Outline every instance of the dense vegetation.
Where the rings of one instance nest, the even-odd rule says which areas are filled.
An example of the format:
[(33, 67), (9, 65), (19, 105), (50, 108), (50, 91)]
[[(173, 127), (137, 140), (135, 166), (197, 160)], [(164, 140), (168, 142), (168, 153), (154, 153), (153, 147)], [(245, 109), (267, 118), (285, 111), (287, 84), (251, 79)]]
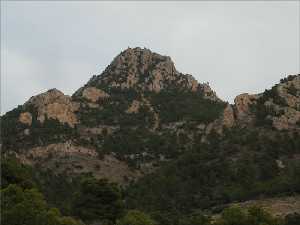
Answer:
[(220, 114), (224, 108), (225, 104), (222, 102), (217, 102), (209, 100), (204, 98), (201, 92), (180, 91), (176, 89), (169, 89), (171, 90), (162, 91), (158, 93), (149, 93), (152, 103), (155, 108), (159, 113), (160, 117), (162, 123), (166, 123), (180, 121), (185, 120), (189, 121), (193, 121), (201, 123), (207, 123), (211, 122), (220, 116)]
[(35, 189), (23, 189), (19, 186), (11, 184), (6, 188), (1, 189), (1, 220), (3, 224), (10, 225), (74, 225), (80, 225), (81, 223), (77, 221), (70, 217), (63, 217), (57, 208), (50, 208), (47, 204), (42, 194)]
[[(82, 108), (81, 111), (78, 115), (83, 125), (92, 127), (101, 124), (126, 127), (130, 126), (147, 127), (151, 126), (153, 119), (153, 115), (145, 105), (141, 106), (139, 113), (133, 113), (129, 114), (124, 112), (132, 105), (133, 100), (141, 100), (139, 94), (133, 89), (126, 89), (122, 90), (115, 88), (105, 89), (110, 96), (109, 98), (103, 100), (103, 99), (98, 100), (97, 103), (102, 106), (97, 108), (92, 108), (87, 106)], [(81, 98), (75, 97), (76, 100), (85, 102), (85, 100)]]
[(10, 157), (2, 157), (1, 160), (1, 220), (2, 224), (11, 225), (81, 225), (82, 223), (70, 217), (62, 216), (59, 209), (50, 206), (45, 199), (43, 194), (39, 190), (41, 185), (35, 181), (35, 174), (31, 167), (23, 165), (14, 158)]
[[(227, 208), (221, 213), (219, 217), (213, 217), (207, 212), (199, 210), (195, 210), (185, 214), (178, 214), (175, 220), (172, 208), (167, 208), (170, 212), (162, 210), (153, 212), (149, 215), (139, 210), (126, 210), (124, 203), (124, 195), (119, 187), (104, 180), (97, 180), (89, 176), (81, 177), (75, 193), (72, 198), (72, 210), (64, 217), (60, 212), (60, 210), (49, 205), (40, 190), (42, 190), (41, 183), (36, 182), (34, 172), (29, 166), (22, 166), (16, 159), (4, 157), (1, 164), (2, 168), (1, 205), (1, 215), (2, 223), (8, 225), (81, 225), (97, 221), (101, 224), (106, 225), (157, 225), (162, 224), (185, 225), (271, 225), (298, 225), (300, 221), (300, 215), (296, 214), (288, 215), (285, 219), (281, 218), (275, 218), (259, 207), (243, 208), (235, 207)], [(59, 184), (51, 191), (56, 192)], [(66, 198), (61, 201), (69, 201)]]
[[(154, 173), (141, 179), (138, 183), (132, 186), (128, 190), (128, 205), (133, 208), (139, 208), (148, 212), (155, 214), (155, 218), (165, 224), (174, 224), (181, 215), (192, 213), (196, 209), (203, 210), (213, 208), (213, 207), (235, 201), (242, 201), (254, 198), (259, 195), (268, 196), (274, 196), (277, 194), (300, 192), (300, 168), (299, 163), (291, 158), (293, 154), (299, 153), (300, 137), (296, 134), (281, 133), (273, 137), (258, 131), (251, 131), (247, 129), (236, 129), (226, 133), (224, 137), (211, 136), (209, 140), (209, 144), (196, 145), (194, 149), (181, 156), (178, 160), (174, 161), (163, 167)], [(277, 164), (278, 158), (284, 162), (285, 168), (279, 168)], [(169, 222), (165, 221), (166, 216), (171, 220)]]

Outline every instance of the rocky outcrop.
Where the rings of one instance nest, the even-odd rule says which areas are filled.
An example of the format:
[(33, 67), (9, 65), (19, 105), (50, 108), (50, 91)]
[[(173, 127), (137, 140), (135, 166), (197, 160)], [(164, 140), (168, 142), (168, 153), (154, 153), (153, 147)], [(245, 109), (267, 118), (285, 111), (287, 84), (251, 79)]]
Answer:
[[(197, 129), (198, 128), (201, 131), (205, 131), (206, 136), (207, 135), (211, 133), (213, 131), (221, 135), (223, 134), (224, 128), (230, 128), (234, 126), (236, 121), (235, 118), (233, 108), (230, 104), (226, 104), (228, 105), (225, 107), (221, 116), (213, 122), (209, 123), (208, 125), (202, 124), (198, 125)], [(202, 140), (205, 141), (206, 139), (205, 135), (204, 137), (203, 135)]]
[(204, 98), (209, 99), (213, 101), (221, 101), (217, 96), (215, 91), (213, 91), (209, 85), (209, 83), (201, 83), (203, 84), (199, 84), (199, 89), (202, 91)]
[(230, 206), (237, 206), (245, 208), (248, 208), (252, 206), (257, 206), (261, 207), (273, 215), (276, 216), (284, 217), (290, 214), (290, 215), (295, 213), (299, 214), (300, 212), (300, 196), (298, 195), (294, 195), (290, 196), (287, 196), (271, 198), (260, 199), (254, 200), (250, 200), (245, 202), (237, 203), (230, 204)]
[(28, 124), (27, 125), (31, 126), (32, 122), (32, 117), (31, 113), (27, 112), (22, 112), (24, 113), (21, 113), (19, 117), (19, 121), (24, 124)]
[(278, 117), (273, 117), (272, 119), (273, 123), (273, 127), (274, 127), (279, 130), (285, 130), (296, 129), (300, 129), (300, 126), (296, 124), (300, 121), (300, 112), (292, 108), (285, 108), (284, 110), (284, 114)]
[(82, 92), (82, 96), (87, 99), (87, 100), (92, 102), (94, 103), (98, 101), (100, 99), (104, 99), (109, 97), (109, 95), (105, 92), (101, 90), (94, 87), (89, 87), (85, 88)]
[(274, 112), (275, 116), (272, 117), (273, 125), (276, 129), (281, 130), (300, 129), (299, 122), (300, 124), (300, 75), (295, 76), (290, 76), (284, 80), (279, 84), (275, 86), (277, 94), (279, 99), (280, 98), (282, 103), (280, 104), (276, 102), (273, 102), (277, 99), (273, 99), (265, 104), (271, 107)]
[(20, 159), (22, 163), (39, 167), (43, 170), (55, 170), (55, 173), (61, 173), (69, 175), (69, 176), (84, 173), (93, 173), (94, 176), (99, 179), (104, 178), (110, 181), (125, 185), (141, 176), (140, 172), (128, 167), (127, 163), (119, 160), (113, 155), (107, 154), (100, 157), (95, 149), (76, 145), (70, 141), (67, 142), (51, 144), (46, 146), (42, 146), (29, 149), (22, 151), (15, 156)]
[(253, 116), (250, 110), (250, 106), (253, 104), (255, 104), (255, 102), (258, 98), (258, 95), (251, 95), (247, 93), (245, 93), (237, 96), (234, 100), (235, 105), (234, 106), (236, 118), (241, 121), (248, 122), (253, 118)]
[(284, 99), (285, 99), (287, 105), (292, 108), (299, 110), (300, 110), (300, 75), (296, 75), (298, 76), (293, 76), (285, 82), (283, 82), (276, 86), (278, 94), (278, 95)]
[(139, 111), (140, 105), (141, 107), (141, 102), (136, 100), (133, 100), (132, 104), (130, 106), (126, 111), (126, 113), (138, 113)]
[(88, 139), (93, 136), (98, 135), (110, 135), (114, 133), (116, 131), (120, 129), (120, 126), (112, 126), (104, 125), (100, 125), (96, 127), (82, 127), (78, 129), (78, 131), (83, 138)]
[(79, 107), (78, 103), (72, 101), (71, 97), (65, 95), (57, 89), (52, 89), (46, 92), (30, 98), (25, 104), (25, 106), (29, 106), (29, 105), (33, 106), (37, 111), (37, 118), (42, 124), (46, 118), (56, 119), (62, 123), (66, 123), (73, 128), (78, 122), (77, 118), (75, 114)]
[(188, 74), (183, 74), (177, 71), (171, 58), (167, 56), (163, 56), (153, 52), (148, 49), (134, 48), (128, 48), (116, 57), (101, 75), (95, 76), (87, 83), (86, 87), (97, 87), (101, 86), (125, 89), (129, 89), (131, 88), (141, 92), (148, 91), (158, 93), (164, 90), (175, 87), (182, 90), (189, 90), (193, 92), (199, 91), (202, 92), (204, 97), (213, 100), (220, 100), (212, 90), (207, 83), (199, 84), (193, 76)]
[(230, 128), (234, 125), (235, 121), (234, 112), (232, 107), (229, 103), (225, 108), (223, 112), (222, 119), (222, 126), (227, 127), (225, 128)]
[[(263, 93), (254, 95), (251, 95), (246, 93), (240, 95), (235, 98), (234, 113), (236, 118), (240, 124), (250, 124), (258, 119), (262, 119), (271, 121), (273, 127), (279, 130), (299, 130), (300, 116), (300, 75), (295, 75), (291, 76), (288, 76), (288, 78), (282, 79), (281, 83), (276, 85), (269, 90), (267, 90)], [(261, 109), (265, 107), (264, 112), (260, 112), (260, 115), (254, 113)], [(257, 118), (257, 116), (262, 117), (264, 113), (265, 118)]]

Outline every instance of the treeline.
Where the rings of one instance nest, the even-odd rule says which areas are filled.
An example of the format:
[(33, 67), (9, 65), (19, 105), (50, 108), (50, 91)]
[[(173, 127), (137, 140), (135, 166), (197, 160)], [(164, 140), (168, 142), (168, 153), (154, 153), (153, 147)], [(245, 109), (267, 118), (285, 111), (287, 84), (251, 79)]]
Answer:
[[(287, 216), (286, 218), (276, 218), (261, 208), (257, 207), (245, 208), (233, 207), (225, 209), (219, 216), (212, 216), (202, 211), (197, 211), (187, 214), (183, 214), (175, 220), (166, 213), (152, 212), (147, 214), (142, 211), (134, 209), (128, 209), (127, 201), (124, 201), (125, 196), (125, 192), (117, 185), (104, 180), (99, 180), (87, 175), (80, 179), (79, 185), (73, 195), (73, 198), (64, 200), (71, 202), (70, 211), (64, 215), (47, 200), (41, 192), (42, 188), (40, 183), (36, 182), (34, 172), (29, 166), (25, 166), (21, 164), (14, 158), (2, 158), (1, 166), (2, 172), (1, 181), (1, 216), (2, 224), (9, 225), (79, 225), (90, 224), (113, 225), (162, 225), (166, 224), (179, 225), (298, 225), (300, 221), (300, 215), (296, 214)], [(58, 191), (54, 189), (53, 192)]]

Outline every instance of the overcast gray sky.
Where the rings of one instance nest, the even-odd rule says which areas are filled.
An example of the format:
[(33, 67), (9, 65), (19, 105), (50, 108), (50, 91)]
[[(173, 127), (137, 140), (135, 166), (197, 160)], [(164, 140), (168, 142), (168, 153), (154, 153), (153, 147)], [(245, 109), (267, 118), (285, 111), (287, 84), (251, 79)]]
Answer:
[(299, 38), (299, 1), (293, 1), (259, 2), (255, 1), (213, 2), (105, 2), (96, 1), (90, 2), (79, 1), (57, 2), (5, 2), (1, 1), (1, 88), (2, 112), (6, 112), (23, 103), (32, 96), (54, 87), (70, 95), (85, 83), (94, 74), (100, 74), (117, 54), (128, 47), (146, 47), (161, 54), (171, 56), (177, 68), (180, 72), (192, 74), (200, 82), (209, 82), (212, 87), (222, 99), (232, 102), (235, 96), (243, 92), (256, 93), (270, 87), (286, 75), (300, 73)]

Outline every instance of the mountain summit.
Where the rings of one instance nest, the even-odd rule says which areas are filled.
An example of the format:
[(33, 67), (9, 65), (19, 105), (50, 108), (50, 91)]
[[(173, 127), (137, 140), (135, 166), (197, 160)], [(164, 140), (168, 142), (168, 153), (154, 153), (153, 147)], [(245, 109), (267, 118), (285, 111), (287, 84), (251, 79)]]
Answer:
[[(60, 90), (53, 89), (32, 97), (24, 104), (7, 113), (1, 117), (2, 154), (5, 159), (14, 156), (20, 163), (33, 166), (42, 184), (48, 184), (51, 188), (50, 194), (57, 190), (52, 200), (61, 205), (72, 204), (72, 194), (76, 193), (77, 181), (83, 177), (105, 178), (122, 186), (126, 191), (126, 203), (128, 208), (138, 209), (157, 216), (158, 223), (168, 225), (179, 224), (179, 220), (198, 211), (209, 210), (232, 202), (249, 200), (261, 196), (271, 196), (299, 192), (300, 118), (300, 75), (291, 75), (276, 84), (270, 89), (258, 94), (241, 94), (235, 98), (235, 103), (231, 105), (219, 99), (207, 83), (199, 83), (190, 75), (181, 73), (177, 71), (170, 57), (151, 52), (149, 49), (129, 48), (113, 59), (112, 63), (99, 75), (94, 76), (71, 96), (64, 95)], [(67, 186), (71, 193), (62, 192)]]
[[(130, 89), (132, 88), (141, 92), (153, 92), (157, 93), (165, 90), (176, 89), (183, 91), (194, 91), (192, 92), (201, 91), (205, 97), (214, 100), (219, 100), (214, 91), (213, 92), (207, 83), (199, 84), (193, 76), (188, 74), (183, 74), (177, 71), (172, 60), (169, 56), (163, 56), (153, 52), (145, 48), (143, 49), (138, 47), (136, 48), (129, 48), (119, 54), (105, 70), (103, 73), (97, 76), (93, 76), (86, 86), (87, 87), (111, 88)], [(80, 93), (79, 90), (76, 94)]]

